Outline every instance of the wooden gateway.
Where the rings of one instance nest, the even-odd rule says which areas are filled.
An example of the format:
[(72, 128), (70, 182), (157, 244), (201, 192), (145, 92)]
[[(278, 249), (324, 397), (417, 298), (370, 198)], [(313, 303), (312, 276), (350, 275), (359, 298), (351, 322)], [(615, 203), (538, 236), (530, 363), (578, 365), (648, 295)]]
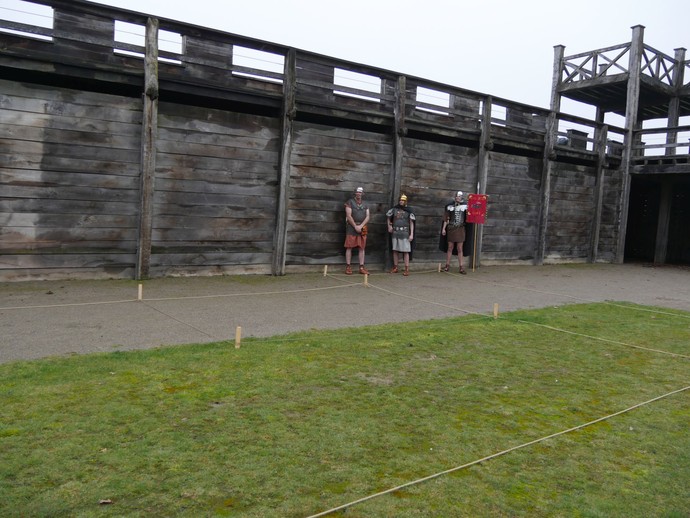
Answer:
[[(652, 261), (690, 263), (688, 237), (675, 229), (688, 227), (688, 128), (678, 122), (690, 112), (684, 53), (671, 58), (642, 44), (642, 28), (633, 28), (632, 43), (569, 58), (556, 46), (552, 104), (546, 109), (267, 42), (78, 0), (37, 0), (30, 4), (43, 10), (33, 22), (12, 20), (8, 8), (0, 10), (0, 280), (117, 277), (121, 278), (238, 273), (282, 274), (344, 264), (344, 203), (358, 185), (364, 187), (371, 210), (367, 265), (383, 268), (389, 257), (384, 213), (404, 190), (417, 216), (417, 242), (413, 267), (442, 261), (437, 239), (444, 206), (455, 190), (488, 195), (488, 216), (474, 240), (476, 264), (621, 261), (629, 254), (625, 236), (637, 233), (629, 223), (637, 217), (637, 177), (658, 183), (656, 210), (647, 223), (655, 226)], [(561, 95), (598, 106), (594, 121), (560, 112)], [(651, 131), (640, 126), (641, 119), (668, 116), (668, 127)], [(623, 128), (603, 123), (608, 110), (628, 117)], [(666, 139), (660, 148), (643, 142), (648, 134)]]

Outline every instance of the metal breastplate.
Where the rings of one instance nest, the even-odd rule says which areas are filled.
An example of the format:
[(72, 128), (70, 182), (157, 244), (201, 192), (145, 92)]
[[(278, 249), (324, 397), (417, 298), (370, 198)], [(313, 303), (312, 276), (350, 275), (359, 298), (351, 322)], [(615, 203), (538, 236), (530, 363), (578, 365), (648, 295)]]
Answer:
[(465, 225), (465, 215), (466, 205), (450, 205), (446, 208), (450, 212), (448, 226), (453, 227), (459, 227)]
[(364, 221), (366, 216), (366, 212), (367, 208), (365, 204), (358, 205), (353, 199), (350, 204), (352, 219), (358, 224)]
[(394, 214), (393, 221), (393, 237), (400, 238), (405, 238), (409, 236), (410, 229), (409, 216), (407, 212), (403, 210), (397, 209)]

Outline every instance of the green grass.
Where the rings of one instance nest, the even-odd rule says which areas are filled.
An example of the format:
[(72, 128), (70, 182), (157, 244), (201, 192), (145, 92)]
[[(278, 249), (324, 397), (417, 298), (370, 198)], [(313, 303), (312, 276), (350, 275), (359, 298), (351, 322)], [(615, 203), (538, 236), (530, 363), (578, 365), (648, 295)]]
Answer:
[[(673, 310), (644, 311), (638, 306), (591, 304), (503, 314), (498, 320), (472, 317), (245, 340), (239, 350), (230, 342), (0, 364), (0, 516), (188, 516), (305, 517), (600, 418), (690, 384), (690, 314)], [(687, 517), (690, 511), (690, 391), (685, 391), (596, 424), (350, 507), (344, 515), (355, 517), (478, 516)], [(667, 351), (679, 356), (632, 348), (629, 344)], [(533, 323), (569, 330), (576, 334), (562, 333)], [(583, 335), (602, 337), (618, 343), (596, 340)]]

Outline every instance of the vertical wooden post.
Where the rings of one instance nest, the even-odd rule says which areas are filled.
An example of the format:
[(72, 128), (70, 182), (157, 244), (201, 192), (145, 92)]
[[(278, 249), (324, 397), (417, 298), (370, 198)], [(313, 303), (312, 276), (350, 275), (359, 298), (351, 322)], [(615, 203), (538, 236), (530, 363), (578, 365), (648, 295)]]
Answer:
[(654, 264), (664, 264), (666, 260), (668, 244), (669, 229), (671, 218), (671, 209), (673, 194), (673, 184), (667, 179), (662, 182), (660, 198), (660, 204), (658, 212), (657, 232), (656, 236), (654, 260)]
[(390, 182), (389, 200), (391, 205), (396, 203), (402, 187), (402, 170), (404, 154), (404, 142), (403, 140), (407, 133), (405, 125), (406, 95), (406, 76), (399, 76), (395, 93), (394, 118), (394, 152)]
[(273, 241), (273, 262), (271, 266), (271, 274), (276, 275), (285, 275), (285, 258), (287, 254), (287, 233), (288, 203), (290, 199), (290, 167), (292, 152), (292, 122), (296, 116), (295, 95), (296, 82), (295, 49), (289, 49), (285, 59), (283, 70), (283, 99), (282, 124), (280, 150), (280, 163), (278, 171), (279, 182), (278, 199), (278, 208), (276, 212), (276, 223)]
[[(667, 256), (670, 216), (673, 192), (672, 184), (666, 179), (662, 184), (656, 238), (654, 260), (654, 264), (664, 264)], [(675, 53), (675, 62), (672, 77), (672, 86), (675, 92), (669, 103), (667, 127), (677, 127), (680, 119), (680, 89), (684, 86), (686, 48), (676, 48)], [(678, 132), (674, 130), (667, 133), (666, 142), (670, 146), (666, 148), (666, 155), (677, 155)]]
[[(490, 152), (493, 148), (493, 144), (491, 138), (491, 129), (492, 97), (488, 96), (483, 100), (481, 119), (481, 131), (479, 144), (477, 174), (478, 194), (486, 194), (490, 157)], [(478, 224), (474, 224), (474, 239), (473, 254), (471, 259), (473, 272), (481, 261), (481, 253), (483, 233), (483, 225)]]
[(143, 109), (140, 174), (140, 216), (136, 267), (135, 276), (137, 280), (149, 277), (151, 255), (153, 216), (153, 201), (155, 176), (158, 105), (159, 90), (158, 79), (158, 35), (159, 23), (157, 19), (149, 18), (146, 25), (145, 85), (143, 100)]
[(560, 110), (561, 95), (558, 90), (562, 75), (563, 67), (563, 60), (565, 47), (557, 44), (554, 48), (554, 61), (552, 75), (552, 86), (550, 111), (546, 119), (540, 200), (537, 240), (534, 263), (538, 265), (543, 264), (546, 253), (546, 243), (550, 205), (550, 195), (552, 162), (555, 158), (554, 147), (558, 130), (557, 114)]
[[(389, 183), (389, 206), (393, 206), (397, 202), (402, 186), (402, 174), (404, 154), (404, 138), (407, 132), (405, 125), (406, 93), (406, 76), (399, 76), (395, 91), (394, 118), (393, 151), (393, 157)], [(391, 254), (392, 254), (388, 241), (388, 237), (386, 237), (386, 246), (384, 256), (386, 268), (392, 264)]]
[(235, 348), (238, 349), (241, 347), (241, 340), (242, 330), (241, 326), (237, 326), (236, 328), (235, 339)]
[(597, 261), (603, 200), (604, 184), (604, 168), (606, 156), (606, 149), (608, 137), (608, 125), (597, 125), (596, 135), (597, 157), (596, 174), (594, 198), (594, 211), (592, 225), (590, 247), (588, 258), (588, 263), (593, 263)]
[(287, 246), (287, 228), (289, 193), (291, 156), (293, 140), (293, 123), (296, 113), (296, 54), (295, 49), (289, 49), (285, 59), (283, 85), (284, 91), (282, 113), (282, 121), (281, 148), (279, 170), (279, 187), (274, 240), (274, 250), (272, 264), (272, 275), (285, 275), (286, 250)]
[[(668, 114), (668, 127), (677, 127), (679, 123), (680, 111), (680, 90), (684, 84), (685, 58), (686, 49), (679, 48), (675, 50), (675, 62), (672, 77), (672, 86), (675, 92), (674, 96), (670, 100)], [(667, 134), (666, 143), (674, 145), (666, 148), (666, 155), (677, 155), (677, 149), (676, 147), (678, 135), (678, 131), (669, 131)]]
[(619, 223), (616, 262), (620, 263), (624, 261), (625, 242), (626, 238), (630, 191), (632, 160), (635, 132), (638, 127), (637, 120), (639, 105), (641, 66), (643, 47), (644, 26), (638, 25), (633, 27), (633, 33), (630, 51), (628, 73), (626, 101), (625, 130), (623, 153), (621, 164), (622, 180), (619, 205)]

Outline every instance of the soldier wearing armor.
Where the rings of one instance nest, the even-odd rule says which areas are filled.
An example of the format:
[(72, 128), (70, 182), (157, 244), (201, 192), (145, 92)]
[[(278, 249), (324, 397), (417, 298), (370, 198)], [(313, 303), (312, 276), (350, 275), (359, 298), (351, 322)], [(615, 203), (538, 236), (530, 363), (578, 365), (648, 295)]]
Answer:
[(455, 248), (457, 252), (459, 266), (459, 274), (467, 274), (463, 264), (463, 246), (465, 239), (465, 225), (467, 210), (467, 203), (464, 199), (462, 191), (456, 191), (453, 203), (446, 205), (444, 212), (444, 217), (442, 229), (442, 235), (447, 237), (448, 246), (444, 271), (449, 271), (451, 259)]
[(369, 273), (365, 266), (365, 254), (367, 230), (367, 226), (370, 216), (370, 211), (368, 206), (364, 203), (362, 199), (364, 192), (362, 187), (358, 187), (355, 192), (354, 197), (345, 203), (346, 227), (345, 247), (346, 267), (345, 274), (352, 275), (351, 261), (353, 248), (358, 248), (359, 274), (367, 274)]
[(402, 194), (397, 205), (389, 210), (386, 214), (388, 225), (388, 231), (391, 235), (392, 239), (393, 261), (394, 265), (390, 273), (398, 273), (399, 258), (399, 254), (403, 253), (404, 269), (403, 275), (408, 277), (410, 255), (412, 248), (411, 244), (414, 239), (415, 215), (407, 205), (407, 196)]

